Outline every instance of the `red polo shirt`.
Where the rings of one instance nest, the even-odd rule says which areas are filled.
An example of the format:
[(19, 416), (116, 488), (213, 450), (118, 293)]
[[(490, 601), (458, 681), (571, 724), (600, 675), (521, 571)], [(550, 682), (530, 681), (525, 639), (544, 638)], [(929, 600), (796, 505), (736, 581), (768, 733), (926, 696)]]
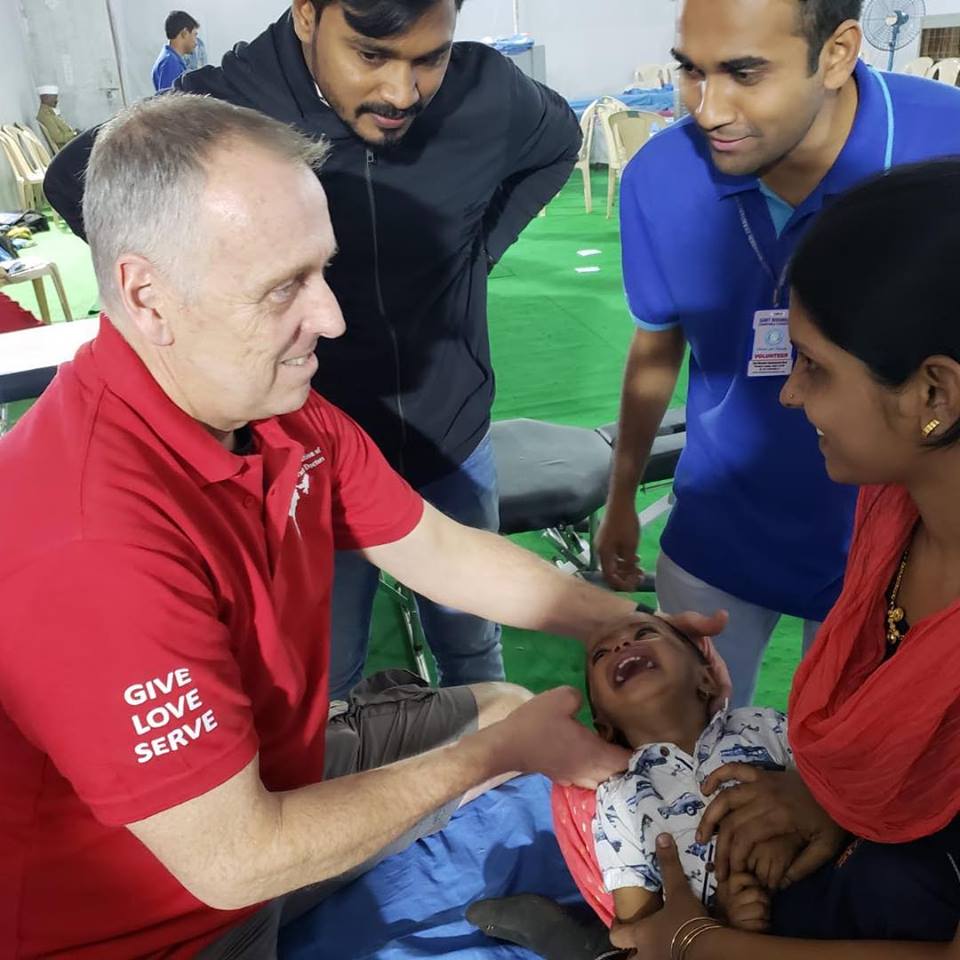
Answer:
[(253, 424), (254, 454), (233, 455), (169, 400), (106, 317), (95, 341), (80, 350), (0, 448), (0, 956), (88, 958), (189, 957), (250, 911), (216, 912), (194, 899), (122, 825), (143, 819), (209, 791), (240, 771), (259, 750), (262, 781), (272, 791), (290, 789), (322, 779), (333, 551), (393, 542), (413, 530), (422, 515), (422, 501), (388, 466), (362, 429), (314, 393), (298, 413)]

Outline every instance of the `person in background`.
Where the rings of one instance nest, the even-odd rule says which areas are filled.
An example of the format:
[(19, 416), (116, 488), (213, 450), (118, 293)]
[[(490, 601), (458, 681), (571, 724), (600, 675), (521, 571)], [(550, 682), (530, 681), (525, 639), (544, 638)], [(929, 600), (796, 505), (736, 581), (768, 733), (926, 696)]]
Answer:
[(797, 411), (780, 407), (777, 396), (794, 362), (788, 334), (786, 264), (817, 213), (845, 190), (887, 167), (960, 152), (960, 91), (928, 80), (876, 72), (860, 61), (862, 0), (685, 0), (679, 5), (676, 47), (681, 95), (692, 116), (653, 137), (625, 169), (620, 199), (625, 290), (636, 328), (626, 367), (614, 467), (598, 548), (605, 577), (616, 588), (631, 588), (637, 581), (638, 522), (634, 499), (654, 435), (674, 390), (687, 345), (690, 351), (686, 446), (676, 472), (674, 507), (663, 535), (656, 579), (659, 604), (666, 611), (727, 609), (730, 625), (715, 642), (733, 677), (735, 707), (751, 704), (764, 648), (783, 613), (804, 620), (804, 650), (840, 592), (857, 490), (829, 480), (814, 431)]
[(184, 11), (177, 10), (170, 12), (165, 21), (165, 31), (167, 42), (161, 51), (153, 67), (152, 78), (155, 91), (159, 92), (171, 88), (178, 79), (188, 68), (187, 58), (192, 55), (197, 47), (199, 24), (192, 16)]
[(36, 119), (54, 152), (58, 151), (77, 136), (78, 131), (71, 127), (62, 117), (59, 110), (59, 88), (54, 85), (45, 85), (37, 88), (40, 99), (40, 105)]
[[(525, 227), (565, 184), (575, 163), (581, 139), (577, 118), (560, 95), (524, 75), (508, 58), (482, 43), (453, 42), (461, 0), (293, 0), (292, 7), (259, 37), (228, 52), (221, 65), (185, 74), (178, 87), (256, 109), (334, 145), (325, 169), (325, 185), (340, 249), (327, 274), (347, 320), (345, 336), (318, 344), (316, 385), (366, 430), (389, 461), (431, 504), (459, 522), (481, 529), (499, 530), (499, 503), (489, 426), (495, 384), (487, 322), (487, 274)], [(499, 625), (424, 599), (417, 603), (442, 686), (504, 678)], [(378, 571), (357, 551), (342, 551), (337, 558), (333, 603), (332, 696), (341, 700), (364, 672)], [(48, 198), (81, 236), (83, 173), (93, 134), (85, 134), (51, 167), (44, 185)]]

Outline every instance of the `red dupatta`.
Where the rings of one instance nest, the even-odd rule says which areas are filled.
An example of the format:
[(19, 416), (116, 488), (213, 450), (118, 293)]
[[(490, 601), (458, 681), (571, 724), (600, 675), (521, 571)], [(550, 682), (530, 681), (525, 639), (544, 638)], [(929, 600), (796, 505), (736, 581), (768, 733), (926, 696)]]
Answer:
[(789, 737), (799, 771), (818, 802), (838, 824), (857, 836), (883, 843), (906, 842), (935, 833), (952, 821), (960, 809), (960, 601), (912, 626), (893, 656), (884, 663), (887, 593), (918, 516), (916, 507), (903, 487), (866, 487), (861, 491), (843, 591), (795, 676), (789, 704)]

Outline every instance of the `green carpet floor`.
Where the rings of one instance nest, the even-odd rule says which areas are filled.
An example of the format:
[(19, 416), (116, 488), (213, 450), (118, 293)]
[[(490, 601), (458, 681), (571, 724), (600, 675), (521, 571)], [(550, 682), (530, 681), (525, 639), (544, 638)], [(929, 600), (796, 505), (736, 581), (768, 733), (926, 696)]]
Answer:
[[(605, 220), (606, 172), (593, 174), (593, 193), (598, 203), (590, 216), (584, 213), (582, 183), (578, 173), (549, 207), (546, 216), (535, 220), (493, 273), (490, 282), (490, 328), (498, 391), (494, 414), (497, 419), (523, 416), (574, 425), (595, 426), (616, 420), (622, 369), (633, 328), (624, 304), (617, 219)], [(564, 682), (582, 687), (582, 648), (575, 640), (504, 629), (504, 647), (508, 678), (538, 692)], [(96, 301), (96, 287), (86, 246), (66, 231), (55, 226), (50, 232), (38, 235), (37, 247), (24, 253), (56, 261), (61, 269), (74, 316), (84, 316)], [(784, 618), (766, 655), (756, 701), (783, 709), (800, 650), (800, 624)], [(409, 663), (396, 604), (382, 591), (375, 608), (374, 633), (368, 665), (370, 670)], [(640, 558), (647, 569), (654, 567), (662, 521), (644, 532)], [(37, 311), (30, 283), (6, 287), (3, 291), (28, 308)], [(523, 546), (550, 557), (549, 545), (537, 534), (516, 537)], [(665, 494), (664, 484), (637, 497), (641, 507)], [(687, 383), (683, 373), (673, 402), (682, 403)], [(60, 317), (59, 304), (51, 297), (53, 317)], [(14, 410), (14, 417), (28, 405), (23, 403)]]

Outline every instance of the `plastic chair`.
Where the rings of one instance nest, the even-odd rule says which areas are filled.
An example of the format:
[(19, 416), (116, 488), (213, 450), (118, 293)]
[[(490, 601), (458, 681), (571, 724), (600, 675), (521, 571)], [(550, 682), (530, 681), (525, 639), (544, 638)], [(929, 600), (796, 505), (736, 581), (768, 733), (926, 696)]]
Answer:
[(960, 58), (948, 58), (938, 62), (931, 67), (928, 76), (931, 79), (937, 80), (952, 86), (956, 86), (958, 77), (960, 74)]
[(911, 61), (903, 67), (902, 72), (907, 75), (912, 75), (922, 77), (926, 77), (931, 69), (934, 65), (934, 60), (929, 57), (920, 57)]
[(610, 129), (613, 148), (610, 156), (607, 205), (607, 220), (611, 217), (617, 185), (625, 167), (632, 157), (645, 145), (654, 134), (667, 125), (665, 118), (654, 112), (625, 110), (613, 113), (606, 119)]
[(15, 131), (25, 155), (31, 160), (35, 169), (42, 170), (44, 174), (52, 161), (51, 153), (32, 129), (22, 124), (18, 123), (13, 125), (13, 130)]
[(0, 130), (0, 147), (12, 171), (21, 203), (21, 210), (26, 211), (39, 207), (42, 202), (42, 187), (44, 174), (35, 169), (33, 165), (27, 161), (17, 139)]
[(585, 212), (592, 213), (592, 188), (590, 176), (590, 165), (594, 134), (598, 125), (602, 127), (602, 133), (606, 141), (608, 156), (612, 156), (611, 149), (612, 142), (606, 123), (605, 117), (614, 112), (626, 110), (626, 105), (616, 98), (604, 96), (593, 101), (585, 110), (581, 118), (581, 127), (583, 138), (575, 169), (579, 169), (583, 177)]
[(610, 217), (610, 192), (614, 190), (621, 170), (617, 167), (619, 155), (615, 138), (609, 121), (611, 116), (619, 112), (624, 112), (628, 110), (625, 104), (615, 98), (606, 97), (597, 102), (595, 124), (599, 129), (604, 139), (608, 164), (608, 208), (607, 217)]
[(6, 266), (15, 261), (0, 261), (0, 287), (28, 281), (32, 282), (42, 320), (46, 324), (51, 322), (50, 311), (42, 278), (49, 276), (59, 298), (65, 321), (73, 320), (61, 276), (55, 262), (24, 258), (18, 262), (27, 264), (26, 268), (14, 273), (7, 273)]

